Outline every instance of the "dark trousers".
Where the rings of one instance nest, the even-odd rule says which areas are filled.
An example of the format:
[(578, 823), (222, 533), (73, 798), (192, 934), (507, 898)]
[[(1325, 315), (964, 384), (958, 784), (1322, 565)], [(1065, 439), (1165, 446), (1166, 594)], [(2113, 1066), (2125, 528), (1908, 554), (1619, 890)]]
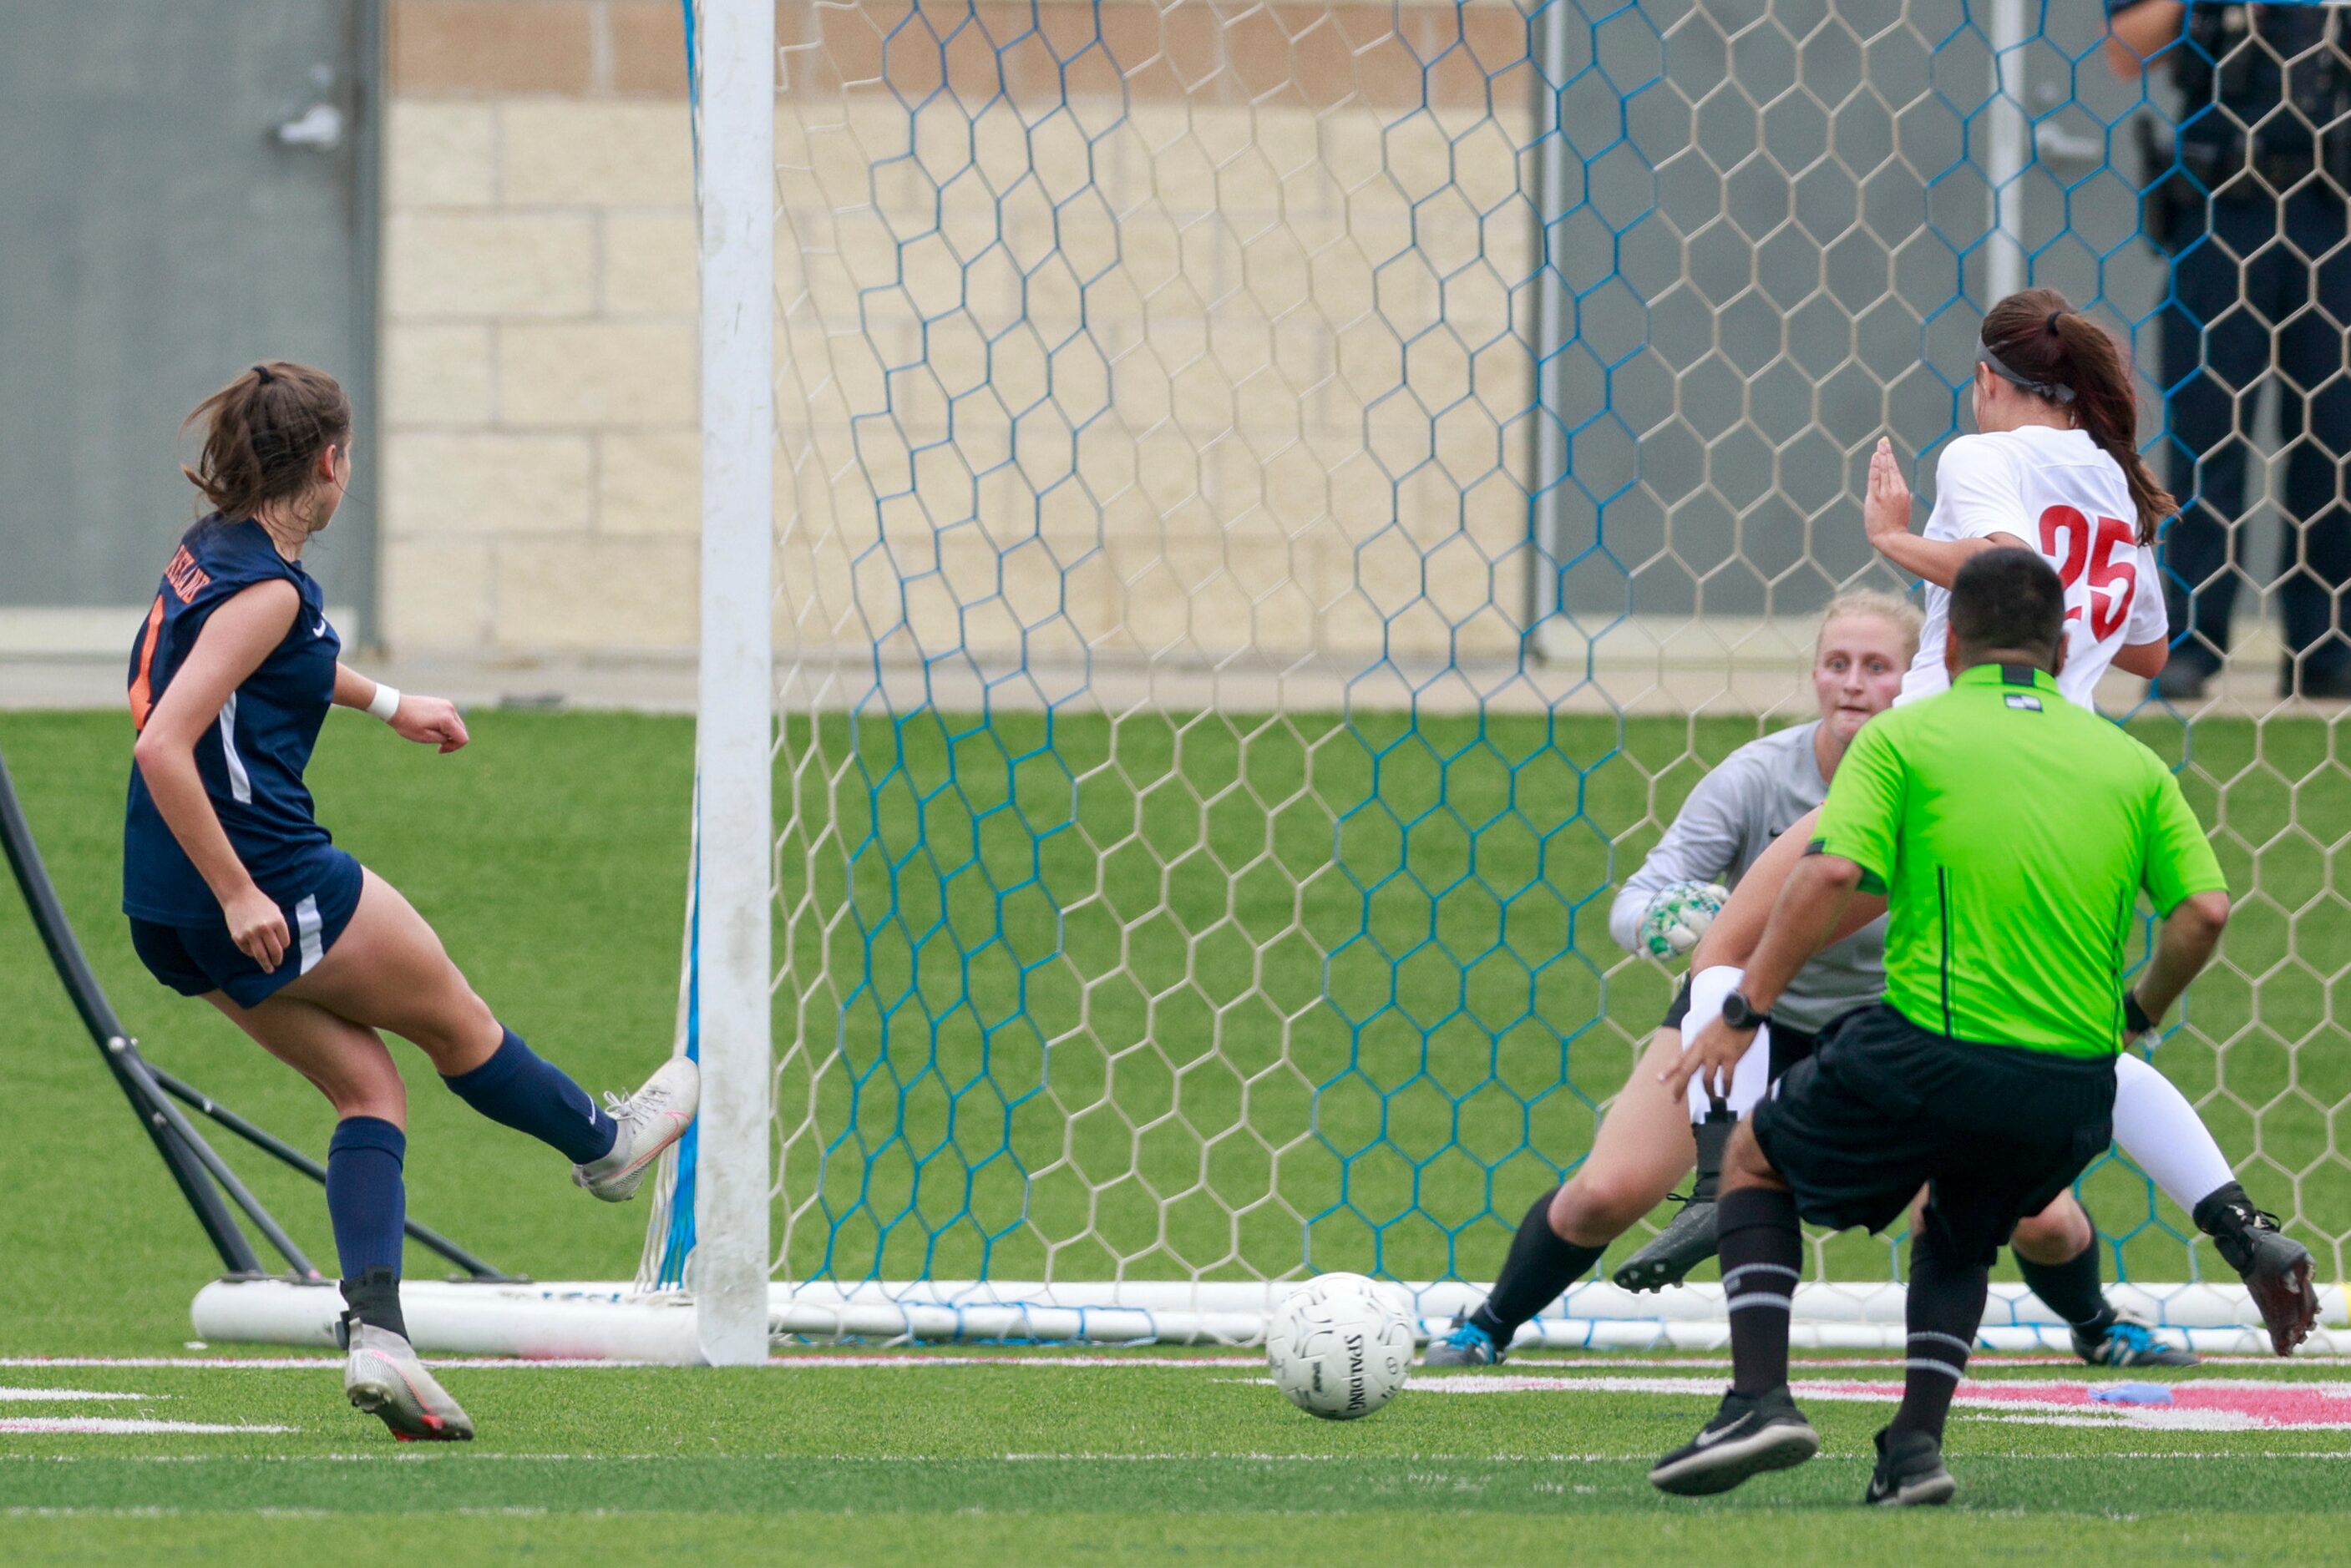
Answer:
[(2171, 265), (2171, 293), (2161, 314), (2158, 348), (2167, 395), (2168, 478), (2182, 512), (2165, 530), (2161, 556), (2175, 658), (2213, 670), (2228, 649), (2230, 615), (2239, 588), (2237, 525), (2244, 516), (2252, 432), (2265, 383), (2274, 387), (2285, 466), (2279, 597), (2288, 652), (2302, 655), (2304, 675), (2351, 672), (2351, 643), (2344, 639), (2344, 589), (2351, 581), (2351, 508), (2346, 505), (2351, 455), (2351, 366), (2346, 366), (2346, 330), (2351, 330), (2351, 258), (2345, 201), (2333, 193), (2310, 193), (2276, 202), (2231, 200), (2209, 202), (2210, 226)]

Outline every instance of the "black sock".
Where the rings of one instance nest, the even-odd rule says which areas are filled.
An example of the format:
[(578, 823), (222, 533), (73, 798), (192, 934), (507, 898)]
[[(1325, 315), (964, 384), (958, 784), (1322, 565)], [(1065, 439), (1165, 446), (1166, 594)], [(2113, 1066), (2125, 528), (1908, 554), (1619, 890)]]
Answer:
[(1723, 1158), (1729, 1138), (1740, 1118), (1717, 1101), (1708, 1116), (1693, 1127), (1697, 1153), (1693, 1200), (1708, 1201), (1717, 1199)]
[(400, 1275), (391, 1268), (378, 1266), (368, 1268), (360, 1278), (341, 1281), (341, 1291), (350, 1315), (360, 1323), (408, 1337), (400, 1300)]
[(1893, 1436), (1922, 1431), (1940, 1442), (1948, 1412), (1980, 1325), (1988, 1291), (1989, 1267), (1962, 1261), (1946, 1241), (1930, 1210), (1927, 1225), (1914, 1237), (1907, 1304), (1907, 1368), (1903, 1399), (1890, 1428)]
[(2099, 1334), (2115, 1322), (2116, 1315), (2103, 1295), (2101, 1259), (2095, 1238), (2074, 1258), (2059, 1264), (2039, 1263), (2017, 1251), (2016, 1261), (2023, 1282), (2044, 1304), (2084, 1334)]
[(2241, 1183), (2231, 1181), (2198, 1201), (2191, 1218), (2200, 1231), (2216, 1238), (2241, 1230), (2250, 1222), (2255, 1209)]
[(1472, 1314), (1469, 1321), (1490, 1337), (1497, 1347), (1507, 1348), (1519, 1327), (1558, 1298), (1597, 1262), (1605, 1248), (1583, 1247), (1559, 1237), (1550, 1225), (1549, 1213), (1557, 1188), (1538, 1199), (1526, 1212), (1487, 1302)]
[(1749, 1186), (1721, 1195), (1716, 1215), (1719, 1247), (1734, 1359), (1733, 1393), (1751, 1397), (1787, 1384), (1788, 1345), (1792, 1291), (1801, 1277), (1802, 1238), (1793, 1196), (1782, 1189)]
[(2239, 1275), (2245, 1275), (2258, 1256), (2257, 1238), (2261, 1215), (2240, 1183), (2231, 1180), (2198, 1201), (2191, 1214), (2196, 1226), (2215, 1241), (2215, 1249)]

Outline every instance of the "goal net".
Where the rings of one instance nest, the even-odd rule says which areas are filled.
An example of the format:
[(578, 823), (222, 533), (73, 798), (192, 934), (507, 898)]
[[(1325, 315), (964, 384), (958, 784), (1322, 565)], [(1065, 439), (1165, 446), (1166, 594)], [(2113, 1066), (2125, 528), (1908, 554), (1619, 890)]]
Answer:
[[(2175, 89), (2109, 71), (2100, 7), (2011, 0), (1509, 0), (1467, 4), (789, 4), (780, 7), (772, 166), (719, 190), (715, 21), (735, 0), (697, 5), (705, 230), (773, 198), (773, 350), (729, 382), (705, 324), (706, 526), (741, 528), (707, 491), (770, 390), (772, 656), (753, 693), (772, 736), (772, 841), (715, 831), (707, 658), (703, 809), (680, 1047), (708, 1054), (714, 941), (758, 917), (716, 901), (716, 860), (772, 877), (772, 961), (735, 992), (772, 998), (771, 1100), (745, 1135), (739, 1006), (726, 1148), (710, 1118), (663, 1179), (637, 1299), (708, 1289), (723, 1240), (778, 1335), (1248, 1339), (1289, 1281), (1343, 1268), (1408, 1282), (1430, 1324), (1478, 1300), (1524, 1206), (1577, 1166), (1667, 1004), (1673, 976), (1609, 940), (1606, 903), (1705, 768), (1769, 727), (1813, 716), (1803, 678), (1817, 611), (1843, 587), (1896, 585), (1863, 542), (1855, 499), (1871, 444), (1887, 432), (1927, 492), (1938, 446), (1958, 432), (1980, 310), (2025, 283), (2053, 286), (2136, 345), (2152, 452), (2166, 427), (2157, 336), (2170, 275), (2142, 233), (2140, 189), (2165, 169)], [(2351, 914), (2331, 865), (2351, 826), (2333, 710), (2276, 698), (2274, 538), (2266, 476), (2328, 436), (2262, 422), (2306, 393), (2271, 357), (2234, 384), (2236, 436), (2253, 444), (2235, 648), (2205, 700), (2174, 707), (2111, 678), (2101, 703), (2179, 766), (2240, 896), (2227, 948), (2154, 1059), (2199, 1106), (2252, 1190), (2338, 1277), (2351, 1193), (2335, 1130), (2351, 1080), (2333, 1006), (2351, 969)], [(2252, 1347), (2242, 1292), (2179, 1210), (2117, 1154), (2084, 1180), (2119, 1300), (2214, 1348)], [(1826, 1345), (1899, 1337), (1900, 1240), (1815, 1234), (1799, 1334)], [(1719, 1343), (1713, 1286), (1632, 1298), (1594, 1279), (1538, 1320), (1544, 1337), (1573, 1344)], [(2052, 1314), (2008, 1285), (1987, 1318), (1993, 1343), (2062, 1342)], [(712, 1188), (758, 1189), (715, 1222)]]
[[(786, 6), (776, 123), (773, 1325), (778, 1332), (1113, 1337), (1247, 1335), (1286, 1280), (1346, 1268), (1414, 1283), (1430, 1320), (1478, 1298), (1524, 1204), (1574, 1168), (1667, 1002), (1671, 976), (1609, 941), (1606, 902), (1704, 768), (1767, 726), (1811, 716), (1802, 678), (1817, 610), (1839, 587), (1880, 581), (1854, 502), (1869, 445), (1886, 431), (1923, 481), (1959, 419), (1980, 309), (2026, 282), (2058, 287), (2138, 346), (2152, 435), (2162, 429), (2155, 337), (2168, 272), (2141, 234), (2139, 120), (2174, 118), (2168, 86), (2110, 73), (2098, 7), (1959, 0), (1226, 5)], [(2197, 1102), (2252, 1189), (2333, 1268), (2351, 1198), (2332, 1125), (2348, 1087), (2332, 1008), (2351, 935), (2328, 858), (2351, 826), (2326, 711), (2279, 701), (2258, 541), (2232, 672), (2188, 710), (2111, 680), (2101, 700), (2181, 767), (2241, 897), (2225, 955), (2155, 1059)], [(2243, 1316), (2231, 1275), (2119, 1155), (2085, 1179), (2111, 1272), (2158, 1320), (2218, 1327)], [(1593, 1281), (1545, 1317), (1553, 1338), (1642, 1342), (1719, 1334), (1719, 1295), (1631, 1298)], [(1804, 1315), (1860, 1333), (1899, 1310), (1893, 1242), (1816, 1234)], [(685, 1279), (676, 1201), (648, 1247), (648, 1287)]]

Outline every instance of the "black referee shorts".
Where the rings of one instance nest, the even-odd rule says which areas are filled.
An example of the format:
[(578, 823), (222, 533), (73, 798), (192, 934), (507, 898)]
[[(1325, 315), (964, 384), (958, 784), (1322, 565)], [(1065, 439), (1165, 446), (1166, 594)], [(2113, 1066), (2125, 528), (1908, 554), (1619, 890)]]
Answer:
[(1811, 1059), (1794, 1067), (1751, 1116), (1761, 1151), (1792, 1189), (1802, 1219), (1832, 1228), (1881, 1230), (1902, 1213), (1923, 1185), (1931, 1189), (1928, 1218), (1960, 1259), (1991, 1263), (2020, 1219), (2037, 1212), (2068, 1187), (2111, 1142), (2115, 1081), (2112, 1057), (2075, 1058), (2038, 1051), (1952, 1040), (1918, 1028), (1887, 1004), (1844, 1018)]

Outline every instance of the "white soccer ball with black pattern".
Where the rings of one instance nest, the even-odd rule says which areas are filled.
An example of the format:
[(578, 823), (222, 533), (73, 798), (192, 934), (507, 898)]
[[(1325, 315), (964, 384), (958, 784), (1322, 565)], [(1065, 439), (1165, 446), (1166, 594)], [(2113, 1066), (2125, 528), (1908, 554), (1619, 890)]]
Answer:
[(1380, 1410), (1401, 1390), (1412, 1366), (1415, 1340), (1412, 1320), (1401, 1292), (1356, 1273), (1334, 1272), (1317, 1276), (1285, 1298), (1273, 1315), (1268, 1329), (1268, 1355), (1272, 1383), (1296, 1406), (1312, 1415), (1332, 1420), (1353, 1419)]

